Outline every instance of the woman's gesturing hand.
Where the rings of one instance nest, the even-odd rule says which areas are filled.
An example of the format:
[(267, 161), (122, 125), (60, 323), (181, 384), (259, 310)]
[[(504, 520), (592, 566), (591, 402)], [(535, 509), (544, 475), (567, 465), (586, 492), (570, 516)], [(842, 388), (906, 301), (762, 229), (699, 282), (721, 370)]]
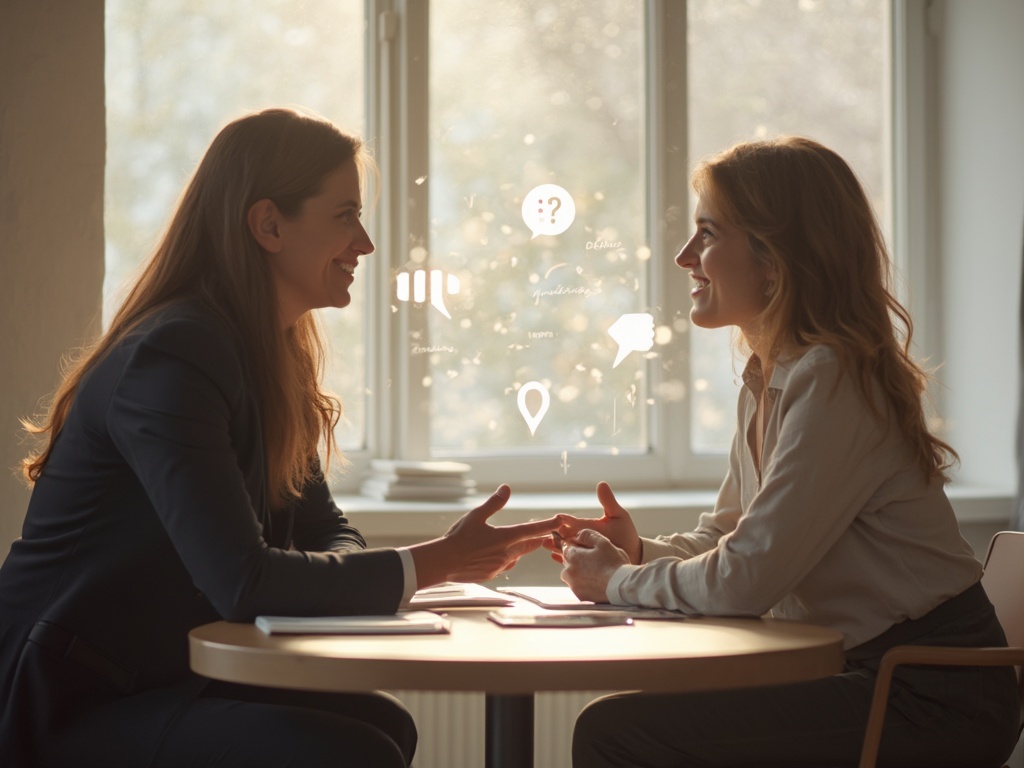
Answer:
[(619, 567), (629, 563), (628, 556), (621, 548), (617, 547), (606, 537), (592, 529), (583, 529), (577, 533), (573, 539), (566, 541), (562, 550), (562, 558), (565, 565), (561, 578), (581, 600), (587, 600), (595, 602), (607, 602), (607, 586), (612, 576)]
[(418, 587), (421, 588), (446, 581), (474, 582), (487, 580), (513, 567), (519, 558), (539, 547), (544, 540), (559, 524), (556, 518), (504, 526), (493, 526), (488, 523), (489, 518), (505, 506), (511, 494), (510, 486), (503, 484), (482, 504), (461, 517), (442, 538), (410, 547), (416, 566)]
[[(609, 485), (602, 481), (597, 487), (597, 498), (603, 509), (603, 517), (599, 519), (576, 518), (570, 515), (557, 515), (558, 533), (564, 541), (571, 540), (580, 530), (589, 529), (599, 532), (627, 555), (629, 563), (640, 564), (642, 556), (642, 544), (636, 528), (629, 513), (617, 501)], [(545, 548), (552, 550), (552, 558), (559, 562), (563, 561), (561, 545), (552, 538), (544, 542)]]

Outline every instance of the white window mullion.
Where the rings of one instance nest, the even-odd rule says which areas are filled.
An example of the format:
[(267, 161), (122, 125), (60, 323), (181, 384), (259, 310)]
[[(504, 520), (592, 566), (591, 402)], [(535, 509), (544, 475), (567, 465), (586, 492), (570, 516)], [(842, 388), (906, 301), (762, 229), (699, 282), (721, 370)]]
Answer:
[(681, 296), (685, 296), (686, 276), (674, 263), (673, 252), (686, 240), (689, 227), (687, 133), (687, 86), (686, 47), (677, 43), (686, 39), (687, 14), (685, 4), (656, 0), (647, 5), (647, 150), (648, 238), (651, 250), (649, 277), (651, 307), (657, 325), (671, 332), (671, 341), (661, 347), (659, 356), (648, 363), (648, 375), (654, 406), (650, 408), (652, 450), (663, 463), (665, 478), (676, 482), (684, 477), (690, 464), (689, 417), (686, 393), (680, 390), (680, 382), (689, 382), (688, 321)]
[[(892, 191), (893, 197), (892, 250), (895, 263), (904, 280), (900, 287), (900, 299), (909, 307), (915, 323), (915, 353), (919, 358), (932, 361), (942, 360), (942, 314), (939, 307), (941, 272), (934, 260), (936, 249), (936, 203), (934, 122), (932, 66), (929, 21), (931, 4), (922, 0), (894, 0), (892, 11)], [(936, 388), (930, 394), (941, 413), (942, 388)]]
[(392, 348), (387, 296), (380, 291), (391, 271), (388, 255), (392, 250), (391, 208), (386, 194), (391, 181), (389, 173), (399, 164), (392, 160), (394, 147), (383, 139), (391, 133), (386, 129), (393, 114), (389, 104), (392, 65), (391, 60), (397, 21), (388, 0), (365, 0), (366, 38), (366, 141), (380, 169), (380, 184), (371, 178), (368, 199), (373, 201), (368, 224), (377, 251), (365, 261), (366, 275), (367, 310), (365, 317), (367, 384), (370, 393), (368, 397), (366, 455), (356, 457), (343, 486), (344, 490), (355, 490), (372, 457), (391, 454), (392, 406), (387, 386), (394, 363), (393, 357), (389, 352)]
[[(429, 268), (429, 252), (425, 262), (411, 261), (410, 257), (417, 254), (422, 256), (428, 244), (429, 218), (429, 67), (429, 2), (425, 0), (400, 0), (400, 74), (402, 83), (398, 105), (400, 133), (394, 138), (401, 144), (402, 172), (392, 200), (400, 227), (396, 233), (391, 258), (396, 270), (412, 273)], [(402, 360), (391, 383), (392, 399), (400, 399), (400, 421), (393, 430), (397, 456), (408, 459), (429, 459), (430, 414), (427, 355), (410, 354), (414, 344), (425, 348), (429, 346), (427, 315), (429, 304), (415, 301), (400, 302), (393, 299), (397, 309), (398, 330), (393, 350)], [(394, 298), (394, 281), (388, 285)]]
[(427, 139), (428, 75), (426, 65), (428, 5), (424, 0), (368, 0), (367, 11), (370, 45), (376, 49), (374, 73), (378, 79), (368, 89), (371, 102), (369, 135), (382, 171), (380, 203), (376, 218), (378, 255), (374, 283), (379, 301), (371, 325), (377, 333), (368, 346), (375, 357), (376, 383), (374, 403), (378, 433), (370, 452), (377, 457), (426, 458), (428, 454), (429, 416), (423, 384), (427, 371), (424, 357), (409, 354), (409, 339), (426, 337), (425, 306), (396, 300), (395, 292), (396, 275), (410, 270), (409, 257), (415, 246), (425, 243), (428, 221), (426, 177), (428, 164)]

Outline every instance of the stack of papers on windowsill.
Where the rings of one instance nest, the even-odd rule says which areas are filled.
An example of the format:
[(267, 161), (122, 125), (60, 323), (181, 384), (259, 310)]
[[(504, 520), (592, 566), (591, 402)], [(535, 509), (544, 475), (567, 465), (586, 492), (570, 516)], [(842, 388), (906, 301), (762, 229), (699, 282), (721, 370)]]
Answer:
[(418, 610), (389, 615), (302, 617), (274, 616), (257, 616), (255, 626), (266, 634), (337, 634), (341, 635), (356, 634), (437, 634), (450, 632), (450, 621), (446, 618), (430, 611)]
[(466, 477), (471, 468), (468, 464), (458, 462), (436, 461), (418, 461), (378, 460), (371, 461), (371, 468), (361, 487), (361, 493), (365, 496), (385, 501), (455, 501), (473, 495), (477, 485)]
[(465, 607), (492, 607), (513, 605), (514, 598), (478, 584), (450, 582), (433, 587), (418, 590), (410, 600), (409, 608), (430, 609)]

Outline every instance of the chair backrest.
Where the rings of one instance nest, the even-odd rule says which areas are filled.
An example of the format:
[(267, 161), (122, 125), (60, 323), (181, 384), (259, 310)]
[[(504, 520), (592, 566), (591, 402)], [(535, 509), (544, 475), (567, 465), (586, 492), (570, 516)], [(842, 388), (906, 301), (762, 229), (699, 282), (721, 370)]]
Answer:
[(1003, 531), (996, 534), (991, 541), (985, 563), (985, 568), (982, 582), (985, 590), (995, 609), (997, 616), (1005, 631), (1009, 646), (1024, 647), (1024, 532)]

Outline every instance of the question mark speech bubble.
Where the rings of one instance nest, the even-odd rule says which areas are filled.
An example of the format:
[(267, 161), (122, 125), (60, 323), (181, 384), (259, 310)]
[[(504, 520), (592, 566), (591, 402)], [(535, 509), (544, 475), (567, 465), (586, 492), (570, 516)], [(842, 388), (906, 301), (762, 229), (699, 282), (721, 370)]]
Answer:
[(615, 367), (632, 351), (647, 351), (651, 349), (654, 343), (655, 332), (653, 316), (647, 313), (628, 313), (621, 315), (608, 330), (609, 334), (619, 347), (613, 366)]
[(533, 188), (524, 198), (521, 211), (524, 222), (533, 234), (531, 238), (541, 235), (558, 235), (567, 230), (574, 220), (576, 213), (575, 203), (568, 191), (556, 184), (543, 184)]

